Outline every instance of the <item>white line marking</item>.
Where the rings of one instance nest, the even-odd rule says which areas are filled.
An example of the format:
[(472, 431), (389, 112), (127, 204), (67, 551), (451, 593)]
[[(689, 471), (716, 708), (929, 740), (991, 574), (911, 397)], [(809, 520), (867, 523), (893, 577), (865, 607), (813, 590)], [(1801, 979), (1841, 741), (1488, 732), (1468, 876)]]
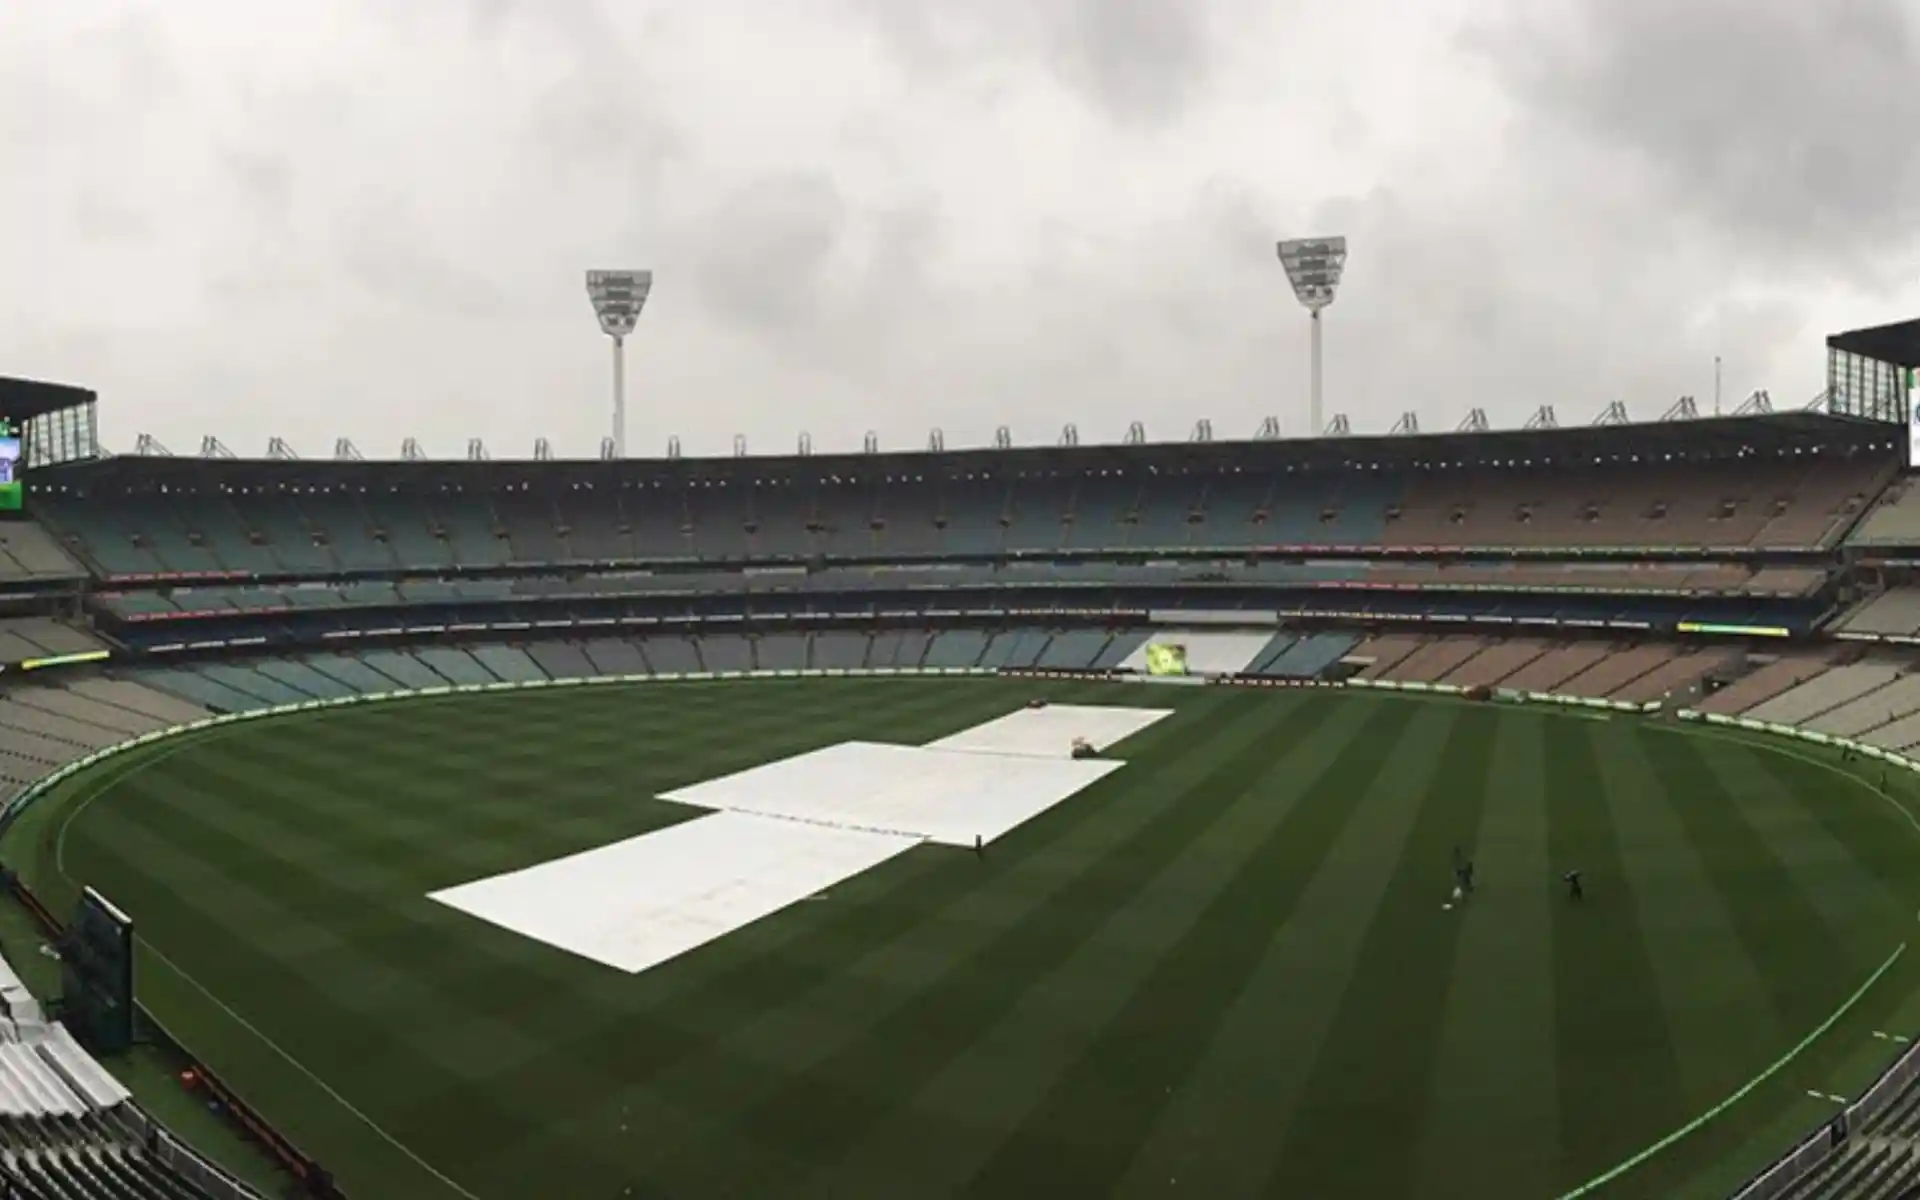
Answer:
[(143, 938), (139, 938), (146, 951), (211, 1002), (237, 1024), (252, 1034), (287, 1063), (309, 1079), (346, 1111), (412, 1161), (455, 1192), (469, 1200), (479, 1200), (478, 1196), (444, 1174), (390, 1134), (325, 1081), (284, 1049), (276, 1042), (154, 946)]
[[(475, 1200), (480, 1198), (436, 1168), (366, 1115), (320, 1077), (137, 932), (134, 937), (148, 955), (166, 966), (172, 973), (210, 1001), (228, 1017), (308, 1079), (368, 1129), (460, 1196)], [(71, 882), (63, 864), (67, 833), (76, 818), (97, 798), (106, 794), (131, 777), (211, 738), (189, 738), (135, 762), (122, 773), (112, 774), (98, 784), (65, 813), (56, 836), (56, 871)], [(228, 730), (246, 728), (244, 722), (223, 727)]]
[(1742, 736), (1717, 726), (1693, 724), (1676, 728), (1652, 723), (1651, 728), (1665, 732), (1697, 736), (1705, 736), (1767, 750), (1816, 766), (1864, 786), (1891, 806), (1920, 834), (1920, 820), (1908, 807), (1867, 777), (1800, 751), (1794, 746), (1777, 743), (1771, 739), (1783, 735)]

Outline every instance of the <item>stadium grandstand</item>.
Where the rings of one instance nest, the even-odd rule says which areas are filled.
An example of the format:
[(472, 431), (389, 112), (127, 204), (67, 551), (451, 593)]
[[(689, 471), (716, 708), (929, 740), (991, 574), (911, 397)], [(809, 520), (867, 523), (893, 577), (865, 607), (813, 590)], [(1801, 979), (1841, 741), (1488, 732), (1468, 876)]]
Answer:
[[(23, 511), (0, 525), (0, 791), (8, 796), (100, 749), (210, 715), (382, 692), (611, 675), (940, 667), (1105, 675), (1138, 670), (1149, 641), (1180, 640), (1192, 672), (1230, 681), (1384, 681), (1591, 698), (1748, 717), (1920, 753), (1920, 506), (1898, 421), (1850, 408), (1630, 424), (1407, 436), (628, 461), (338, 461), (98, 454), (91, 393), (0, 380), (0, 414), (25, 426), (30, 490)], [(176, 1142), (0, 967), (0, 1178), (41, 1196), (239, 1196), (252, 1194)], [(1843, 1168), (1878, 1196), (1918, 1171), (1915, 1104), (1903, 1098), (1879, 1138)], [(292, 1170), (313, 1169), (284, 1145)]]

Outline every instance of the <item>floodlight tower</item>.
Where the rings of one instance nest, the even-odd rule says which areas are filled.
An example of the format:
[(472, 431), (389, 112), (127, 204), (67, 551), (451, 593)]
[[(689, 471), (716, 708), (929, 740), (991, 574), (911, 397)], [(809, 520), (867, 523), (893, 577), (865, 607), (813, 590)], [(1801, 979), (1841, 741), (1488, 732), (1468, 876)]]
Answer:
[(587, 273), (587, 290), (602, 331), (613, 340), (613, 401), (612, 440), (615, 458), (624, 458), (626, 436), (624, 357), (624, 340), (634, 329), (651, 289), (652, 270), (592, 270)]
[(1278, 254), (1298, 300), (1309, 311), (1311, 324), (1310, 409), (1310, 436), (1317, 437), (1322, 434), (1322, 311), (1333, 302), (1347, 256), (1346, 237), (1340, 236), (1279, 241)]

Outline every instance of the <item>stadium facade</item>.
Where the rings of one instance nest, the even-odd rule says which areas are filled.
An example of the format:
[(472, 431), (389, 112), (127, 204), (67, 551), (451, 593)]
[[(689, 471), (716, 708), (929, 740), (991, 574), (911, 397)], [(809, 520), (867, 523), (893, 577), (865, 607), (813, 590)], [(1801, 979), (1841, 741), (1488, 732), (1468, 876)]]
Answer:
[[(1919, 747), (1920, 495), (1909, 490), (1908, 385), (1920, 356), (1920, 321), (1831, 338), (1829, 410), (1574, 428), (1407, 436), (629, 461), (318, 461), (99, 454), (92, 393), (0, 380), (0, 413), (23, 427), (24, 507), (0, 525), (0, 785), (11, 796), (98, 748), (201, 716), (373, 692), (591, 675), (959, 666), (1094, 674), (1127, 670), (1149, 643), (1234, 637), (1245, 655), (1206, 670), (1224, 682), (1401, 681), (1758, 716), (1908, 753)], [(141, 1147), (148, 1134), (123, 1088), (55, 1062), (57, 1116)], [(170, 1138), (126, 1160), (216, 1194), (247, 1194)], [(235, 1095), (222, 1095), (298, 1174), (316, 1170)], [(67, 1170), (53, 1149), (36, 1170)], [(208, 1087), (220, 1082), (175, 1047)]]

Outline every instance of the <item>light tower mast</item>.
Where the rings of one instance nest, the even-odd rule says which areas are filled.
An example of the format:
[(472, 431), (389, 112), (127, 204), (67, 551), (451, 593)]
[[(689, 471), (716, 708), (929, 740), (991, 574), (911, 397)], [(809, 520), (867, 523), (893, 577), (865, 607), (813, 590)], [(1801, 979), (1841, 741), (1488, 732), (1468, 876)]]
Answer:
[(1339, 236), (1280, 241), (1277, 246), (1278, 254), (1298, 300), (1311, 314), (1309, 436), (1318, 437), (1324, 432), (1322, 424), (1322, 311), (1333, 302), (1347, 257), (1346, 237)]
[(625, 339), (634, 329), (651, 290), (652, 270), (592, 270), (587, 273), (587, 290), (602, 331), (613, 340), (613, 396), (612, 441), (615, 458), (624, 458), (626, 439), (624, 356)]

